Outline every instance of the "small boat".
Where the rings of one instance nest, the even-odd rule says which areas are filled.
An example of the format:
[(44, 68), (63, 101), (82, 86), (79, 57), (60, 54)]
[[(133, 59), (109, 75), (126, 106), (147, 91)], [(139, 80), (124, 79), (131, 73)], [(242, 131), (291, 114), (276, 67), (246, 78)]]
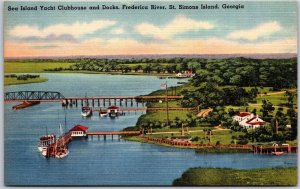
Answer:
[(279, 156), (284, 154), (284, 152), (272, 152), (273, 155)]
[(60, 125), (59, 129), (60, 133), (60, 137), (62, 142), (61, 141), (62, 145), (61, 143), (58, 147), (57, 141), (55, 148), (55, 158), (61, 159), (65, 157), (69, 154), (69, 151), (66, 144), (63, 144), (65, 143), (63, 135), (63, 131), (61, 125)]
[(101, 118), (102, 117), (107, 117), (108, 113), (108, 111), (106, 110), (100, 110), (99, 114)]
[(45, 135), (41, 137), (40, 138), (38, 148), (38, 149), (41, 153), (43, 150), (43, 149), (47, 149), (48, 146), (54, 143), (55, 143), (56, 139), (56, 136), (52, 134), (53, 135)]
[(65, 146), (57, 148), (55, 155), (55, 158), (61, 159), (65, 157), (69, 154), (69, 151), (67, 147)]
[(87, 106), (83, 107), (82, 106), (82, 111), (81, 115), (84, 117), (90, 117), (92, 114), (92, 108)]
[(44, 156), (46, 156), (47, 152), (47, 148), (52, 144), (56, 142), (56, 135), (52, 134), (48, 134), (47, 130), (47, 126), (46, 129), (46, 135), (44, 135), (39, 138), (38, 149), (42, 154)]

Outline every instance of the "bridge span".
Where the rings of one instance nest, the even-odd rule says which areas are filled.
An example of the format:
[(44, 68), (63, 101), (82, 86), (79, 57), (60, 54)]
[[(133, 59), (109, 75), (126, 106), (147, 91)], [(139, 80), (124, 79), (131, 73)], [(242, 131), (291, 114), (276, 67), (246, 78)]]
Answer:
[(11, 102), (21, 102), (24, 104), (19, 109), (28, 107), (33, 104), (37, 104), (41, 102), (60, 102), (64, 106), (77, 106), (81, 103), (81, 106), (96, 106), (101, 107), (99, 106), (115, 105), (119, 104), (121, 107), (123, 104), (126, 106), (130, 105), (132, 107), (134, 103), (138, 106), (140, 102), (144, 107), (144, 103), (150, 102), (154, 102), (166, 100), (178, 100), (182, 99), (182, 96), (98, 96), (70, 97), (66, 97), (59, 92), (51, 91), (16, 91), (14, 92), (6, 92), (4, 96), (4, 102), (8, 103)]

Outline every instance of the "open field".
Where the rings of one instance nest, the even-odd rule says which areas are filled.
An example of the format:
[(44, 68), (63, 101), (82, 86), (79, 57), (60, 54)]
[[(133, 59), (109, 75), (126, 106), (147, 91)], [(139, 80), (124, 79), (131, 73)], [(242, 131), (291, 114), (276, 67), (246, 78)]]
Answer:
[[(210, 143), (215, 145), (218, 140), (220, 143), (221, 144), (231, 144), (232, 138), (232, 136), (238, 137), (240, 135), (244, 135), (244, 133), (242, 132), (233, 132), (229, 130), (213, 130), (212, 132), (211, 139)], [(189, 128), (189, 132), (188, 136), (190, 136), (193, 138), (197, 137), (200, 139), (197, 141), (193, 141), (193, 143), (199, 143), (208, 144), (209, 142), (210, 141), (206, 140), (203, 139), (205, 135), (203, 131), (203, 129), (207, 129), (209, 127), (195, 127), (193, 128)], [(151, 136), (151, 134), (147, 134), (150, 136), (156, 138), (170, 137), (175, 136), (173, 137), (180, 136), (181, 136), (181, 128), (176, 129), (173, 130), (173, 134), (171, 133), (172, 131), (165, 131), (154, 130), (154, 132)]]
[[(283, 113), (286, 113), (289, 108), (284, 105), (287, 103), (287, 98), (284, 91), (274, 91), (276, 92), (272, 92), (265, 94), (261, 95), (259, 94), (256, 99), (257, 99), (257, 102), (255, 103), (249, 103), (249, 105), (247, 106), (225, 106), (225, 110), (227, 111), (231, 108), (235, 110), (245, 111), (247, 107), (248, 111), (251, 111), (255, 109), (256, 109), (258, 114), (260, 114), (260, 110), (262, 109), (262, 102), (263, 100), (267, 100), (272, 103), (275, 109), (272, 114), (275, 115), (279, 107), (283, 109)], [(296, 94), (293, 100), (295, 102), (293, 103), (297, 110), (297, 98)], [(290, 91), (295, 91), (295, 89), (293, 89)]]
[[(162, 122), (166, 122), (167, 118), (166, 117), (167, 114), (166, 111), (152, 111), (145, 114), (143, 115), (139, 118), (138, 123), (151, 122), (155, 122), (159, 121)], [(186, 120), (188, 118), (187, 115), (188, 114), (191, 112), (187, 110), (180, 110), (178, 111), (169, 111), (169, 119), (170, 121), (174, 121), (177, 116), (180, 120)]]
[(46, 78), (30, 78), (26, 80), (17, 80), (17, 78), (4, 78), (4, 85), (12, 85), (21, 84), (36, 83), (45, 82), (49, 80)]
[[(277, 105), (286, 104), (287, 102), (287, 97), (285, 96), (285, 92), (279, 93), (281, 92), (279, 92), (272, 94), (272, 93), (265, 95), (258, 95), (256, 99), (258, 104), (262, 104), (262, 100), (269, 100), (273, 105)], [(294, 98), (293, 101), (294, 99), (294, 103), (296, 106), (297, 102), (297, 98), (296, 94)]]
[(39, 73), (48, 72), (43, 70), (46, 69), (53, 69), (59, 67), (66, 68), (74, 64), (75, 63), (56, 62), (44, 62), (46, 63), (40, 62), (5, 62), (4, 65), (4, 73)]
[(297, 167), (291, 168), (282, 168), (260, 169), (240, 170), (236, 169), (216, 168), (191, 168), (182, 174), (181, 178), (176, 179), (173, 181), (173, 185), (178, 186), (297, 186)]

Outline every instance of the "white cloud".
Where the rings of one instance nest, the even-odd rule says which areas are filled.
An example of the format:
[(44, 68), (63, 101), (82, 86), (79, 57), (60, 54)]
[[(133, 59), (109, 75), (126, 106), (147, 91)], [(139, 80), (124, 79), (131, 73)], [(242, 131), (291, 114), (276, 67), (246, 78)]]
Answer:
[(146, 36), (151, 36), (157, 39), (167, 39), (177, 34), (182, 33), (189, 31), (197, 31), (201, 29), (206, 29), (206, 30), (214, 28), (214, 25), (208, 22), (203, 21), (199, 21), (188, 18), (186, 16), (182, 15), (177, 15), (171, 22), (166, 25), (162, 27), (156, 26), (152, 24), (148, 23), (142, 23), (135, 26), (135, 30), (139, 33)]
[[(169, 40), (163, 43), (147, 42), (147, 43), (133, 39), (112, 38), (108, 39), (95, 38), (77, 42), (79, 43), (61, 42), (58, 41), (49, 43), (49, 42), (38, 43), (6, 42), (4, 44), (4, 53), (5, 57), (19, 57), (50, 56), (60, 56), (83, 55), (128, 55), (151, 54), (248, 54), (271, 53), (297, 53), (297, 39), (293, 38), (280, 39), (272, 41), (252, 43), (253, 42), (243, 43), (239, 43), (239, 41), (235, 41), (216, 38), (202, 39), (193, 40), (187, 39)], [(46, 46), (50, 48), (37, 48)]]
[(61, 35), (70, 35), (74, 37), (79, 37), (86, 34), (90, 34), (98, 30), (106, 28), (112, 26), (116, 24), (116, 21), (108, 20), (95, 20), (97, 21), (87, 22), (76, 22), (72, 24), (57, 24), (49, 26), (44, 28), (40, 28), (36, 26), (22, 25), (16, 26), (11, 30), (10, 30), (9, 34), (13, 36), (22, 38), (31, 37), (39, 37), (44, 38), (50, 35), (60, 36)]
[(117, 28), (115, 29), (114, 29), (110, 32), (113, 34), (119, 35), (120, 34), (124, 34), (125, 32), (123, 28)]
[(250, 41), (256, 40), (257, 39), (261, 37), (268, 36), (281, 30), (282, 28), (278, 22), (274, 21), (272, 22), (264, 23), (257, 26), (251, 29), (245, 30), (240, 30), (231, 32), (227, 37), (229, 39), (236, 39), (234, 40), (240, 39), (244, 39)]

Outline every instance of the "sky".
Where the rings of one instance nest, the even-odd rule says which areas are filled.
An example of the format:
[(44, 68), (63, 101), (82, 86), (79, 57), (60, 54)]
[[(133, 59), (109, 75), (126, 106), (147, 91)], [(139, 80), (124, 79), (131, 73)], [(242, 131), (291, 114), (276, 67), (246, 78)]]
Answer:
[[(101, 3), (97, 2), (84, 3), (34, 2), (4, 2), (4, 58), (23, 57), (60, 56), (132, 55), (147, 54), (245, 54), (282, 53), (297, 53), (297, 2), (213, 2), (180, 2), (174, 2)], [(116, 5), (122, 6), (123, 4), (128, 5), (166, 5), (164, 6), (174, 5), (177, 10), (102, 10), (68, 11), (57, 10), (53, 11), (8, 11), (8, 7), (33, 6), (53, 6), (64, 5), (81, 6)], [(212, 10), (179, 10), (177, 5), (199, 5), (203, 4), (214, 5), (217, 3), (220, 9)], [(222, 9), (222, 4), (235, 5), (244, 5), (244, 9)]]

